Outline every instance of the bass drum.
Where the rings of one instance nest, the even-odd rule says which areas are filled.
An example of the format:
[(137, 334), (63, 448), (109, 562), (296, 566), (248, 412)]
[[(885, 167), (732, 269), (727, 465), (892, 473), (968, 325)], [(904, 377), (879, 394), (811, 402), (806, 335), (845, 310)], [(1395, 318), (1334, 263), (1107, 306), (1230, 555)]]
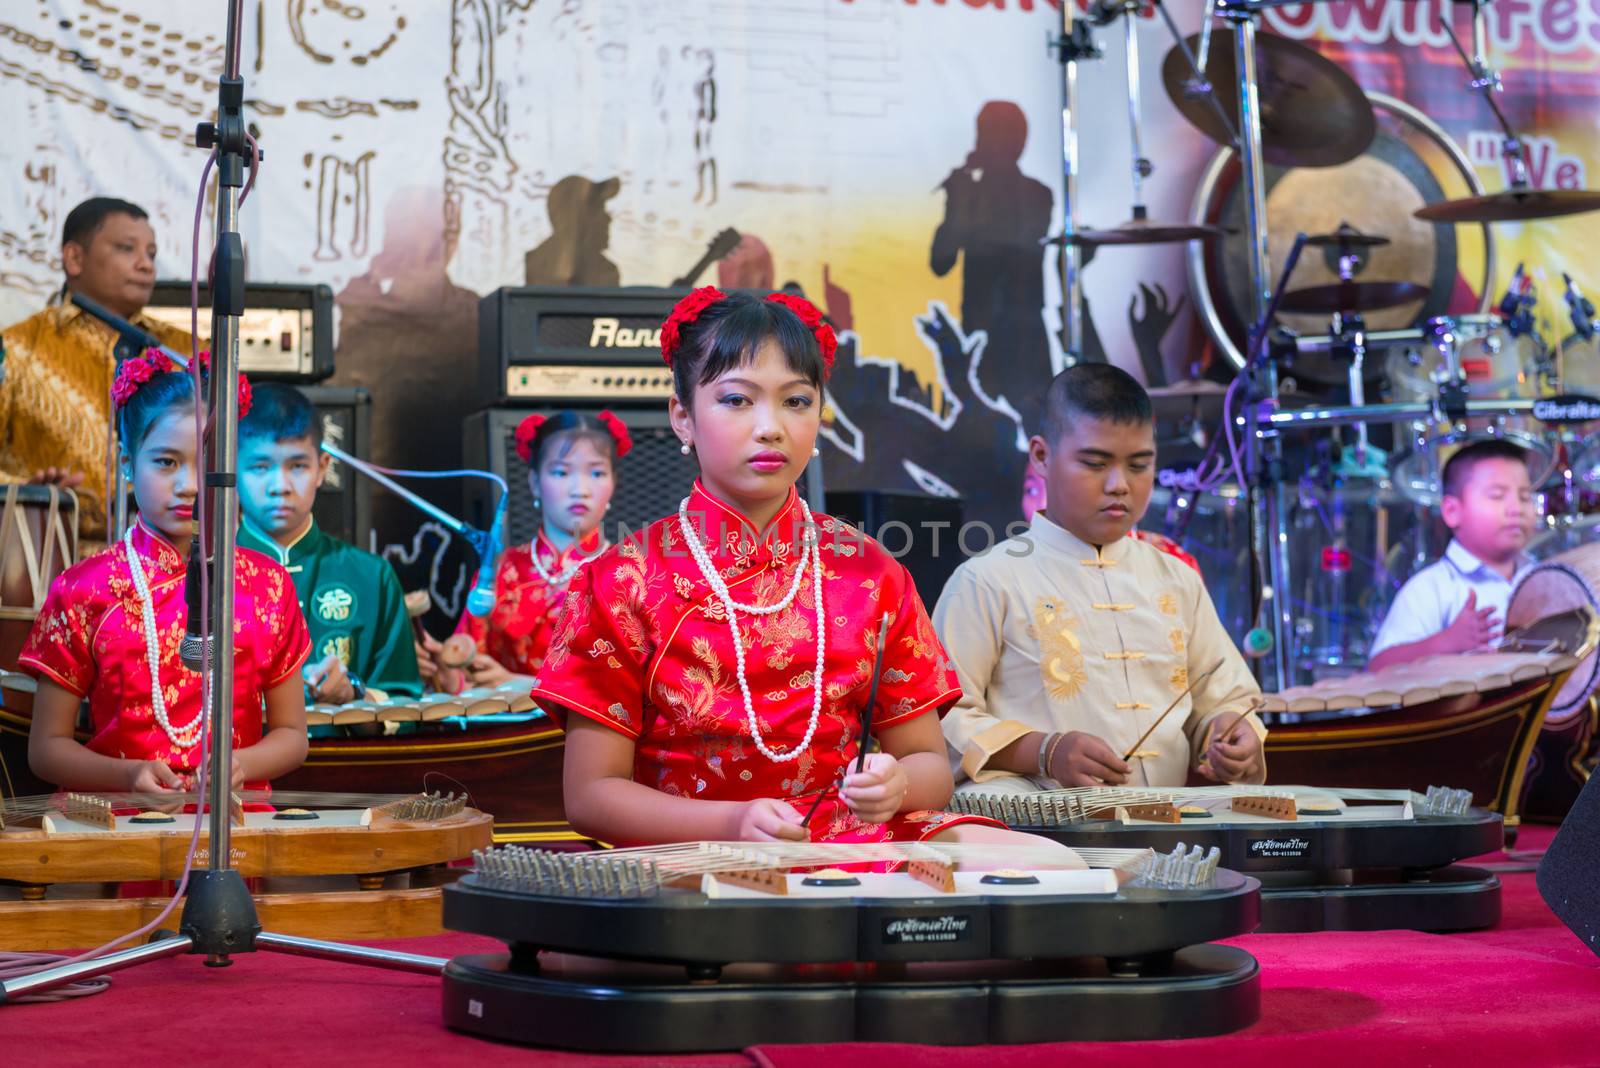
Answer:
[[(1368, 332), (1408, 328), (1428, 318), (1488, 310), (1493, 272), (1493, 236), (1488, 226), (1438, 226), (1414, 218), (1412, 212), (1428, 204), (1455, 197), (1482, 195), (1483, 189), (1464, 153), (1443, 129), (1410, 105), (1385, 94), (1370, 93), (1379, 129), (1366, 153), (1341, 166), (1313, 168), (1267, 167), (1264, 181), (1270, 262), (1281, 266), (1298, 231), (1327, 234), (1345, 222), (1363, 232), (1390, 238), (1391, 244), (1370, 250), (1357, 274), (1358, 280), (1414, 282), (1430, 291), (1426, 299), (1364, 315)], [(1190, 213), (1194, 222), (1227, 226), (1235, 231), (1217, 242), (1190, 242), (1188, 263), (1191, 287), (1208, 333), (1237, 368), (1243, 364), (1241, 344), (1250, 310), (1249, 244), (1236, 153), (1226, 148), (1215, 155), (1202, 176)], [(1338, 282), (1338, 249), (1307, 249), (1291, 278), (1289, 289)], [(1304, 335), (1327, 334), (1327, 317), (1284, 314), (1279, 321)], [(1375, 378), (1383, 362), (1370, 352), (1367, 365)], [(1342, 386), (1343, 377), (1326, 385)]]

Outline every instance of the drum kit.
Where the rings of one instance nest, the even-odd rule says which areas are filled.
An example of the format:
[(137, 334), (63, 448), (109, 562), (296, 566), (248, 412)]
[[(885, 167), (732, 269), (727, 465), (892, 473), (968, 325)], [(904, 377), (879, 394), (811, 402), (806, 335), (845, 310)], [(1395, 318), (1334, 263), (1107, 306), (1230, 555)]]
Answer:
[[(1187, 243), (1193, 291), (1207, 332), (1238, 369), (1243, 396), (1201, 382), (1155, 390), (1157, 411), (1182, 421), (1186, 441), (1207, 418), (1218, 418), (1234, 459), (1226, 477), (1205, 477), (1172, 496), (1202, 517), (1241, 509), (1209, 507), (1224, 482), (1248, 502), (1248, 540), (1261, 586), (1248, 618), (1274, 635), (1268, 689), (1360, 667), (1374, 628), (1406, 573), (1438, 548), (1427, 510), (1438, 504), (1441, 466), (1454, 450), (1474, 441), (1500, 437), (1526, 448), (1546, 509), (1549, 549), (1559, 552), (1599, 531), (1600, 491), (1600, 400), (1600, 339), (1594, 307), (1564, 273), (1564, 296), (1572, 331), (1558, 346), (1547, 341), (1537, 288), (1544, 274), (1519, 267), (1498, 306), (1489, 307), (1495, 225), (1600, 211), (1600, 190), (1532, 188), (1524, 143), (1497, 104), (1498, 77), (1489, 65), (1485, 0), (1471, 0), (1471, 52), (1449, 23), (1456, 5), (1445, 6), (1443, 28), (1499, 126), (1510, 183), (1504, 191), (1484, 191), (1463, 151), (1435, 123), (1402, 102), (1365, 90), (1334, 61), (1285, 37), (1256, 34), (1261, 14), (1280, 0), (1206, 0), (1199, 34), (1184, 36), (1160, 0), (1097, 0), (1056, 44), (1065, 65), (1064, 114), (1067, 212), (1060, 244), (1068, 347), (1080, 337), (1078, 251), (1106, 246)], [(1100, 56), (1089, 29), (1120, 21), (1126, 43), (1133, 207), (1131, 220), (1112, 230), (1076, 226), (1076, 63)], [(1155, 169), (1141, 150), (1137, 15), (1153, 6), (1175, 42), (1162, 63), (1163, 88), (1184, 119), (1221, 146), (1186, 222), (1151, 219), (1143, 204), (1143, 186)], [(1481, 243), (1484, 269), (1477, 310), (1460, 315), (1456, 255)], [(1317, 607), (1316, 587), (1354, 567), (1346, 585), (1363, 600)], [(1327, 280), (1287, 288), (1302, 251), (1322, 262), (1306, 270)], [(1333, 521), (1372, 511), (1360, 524), (1368, 541), (1353, 545)], [(1285, 450), (1309, 476), (1294, 487)], [(1282, 259), (1282, 280), (1274, 293), (1268, 261)], [(1211, 37), (1222, 24), (1232, 29), (1232, 48)], [(1324, 616), (1363, 624), (1329, 630)], [(1300, 229), (1292, 249), (1281, 238)]]

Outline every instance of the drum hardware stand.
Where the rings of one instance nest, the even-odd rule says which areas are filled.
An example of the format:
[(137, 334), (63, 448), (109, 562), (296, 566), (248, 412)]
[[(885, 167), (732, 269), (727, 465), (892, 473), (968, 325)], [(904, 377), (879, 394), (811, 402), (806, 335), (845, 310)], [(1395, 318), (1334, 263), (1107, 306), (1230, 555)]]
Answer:
[(1255, 39), (1259, 0), (1217, 0), (1216, 14), (1232, 23), (1238, 84), (1239, 152), (1249, 251), (1251, 327), (1245, 366), (1240, 373), (1250, 375), (1245, 421), (1245, 441), (1252, 547), (1261, 592), (1257, 623), (1270, 631), (1273, 643), (1270, 667), (1262, 681), (1267, 690), (1280, 690), (1291, 685), (1289, 654), (1294, 632), (1288, 587), (1289, 578), (1287, 516), (1282, 477), (1282, 448), (1276, 435), (1263, 434), (1258, 414), (1262, 402), (1276, 403), (1279, 389), (1277, 364), (1266, 356), (1266, 337), (1280, 298), (1306, 236), (1300, 235), (1275, 293), (1270, 290), (1261, 123)]
[[(210, 667), (210, 736), (208, 869), (191, 873), (179, 933), (95, 959), (66, 964), (0, 983), (0, 1004), (85, 978), (185, 953), (204, 954), (207, 967), (228, 967), (233, 956), (259, 949), (438, 975), (447, 963), (444, 959), (262, 932), (253, 900), (238, 870), (231, 867), (229, 786), (231, 781), (234, 680), (233, 657), (224, 654), (213, 657)], [(216, 566), (210, 601), (211, 634), (232, 635), (234, 623), (234, 583), (238, 505), (235, 468), (237, 464), (239, 321), (244, 302), (244, 259), (238, 227), (238, 204), (252, 150), (243, 115), (244, 82), (240, 75), (242, 0), (229, 0), (223, 76), (219, 80), (217, 122), (199, 124), (195, 137), (200, 148), (216, 147), (218, 176), (213, 297), (213, 403), (214, 435), (205, 486), (213, 495), (210, 528)], [(218, 641), (219, 653), (232, 646)]]
[(1201, 18), (1200, 39), (1198, 53), (1190, 51), (1187, 40), (1161, 0), (1153, 0), (1152, 6), (1161, 16), (1177, 47), (1191, 71), (1191, 77), (1184, 82), (1184, 94), (1193, 99), (1203, 99), (1214, 112), (1222, 126), (1229, 133), (1229, 147), (1239, 149), (1239, 136), (1229, 115), (1217, 96), (1215, 88), (1204, 73), (1209, 54), (1213, 21), (1217, 0), (1206, 0)]
[(1081, 267), (1081, 250), (1073, 240), (1077, 229), (1076, 221), (1078, 154), (1077, 66), (1081, 60), (1101, 59), (1103, 52), (1093, 38), (1087, 22), (1074, 20), (1072, 3), (1061, 3), (1062, 22), (1060, 34), (1047, 37), (1047, 51), (1054, 54), (1062, 66), (1062, 241), (1058, 248), (1061, 297), (1062, 336), (1064, 342), (1064, 367), (1075, 366), (1084, 359)]
[(1453, 4), (1441, 9), (1440, 23), (1471, 77), (1467, 88), (1481, 95), (1502, 130), (1502, 156), (1509, 165), (1511, 174), (1510, 186), (1514, 190), (1528, 189), (1530, 185), (1527, 148), (1496, 101), (1494, 96), (1504, 88), (1499, 73), (1489, 65), (1487, 28), (1484, 7), (1486, 0), (1454, 0), (1470, 4), (1473, 36), (1473, 54), (1469, 56), (1452, 24)]
[[(1244, 406), (1245, 492), (1249, 495), (1253, 552), (1258, 592), (1255, 629), (1266, 629), (1271, 636), (1272, 690), (1285, 689), (1290, 683), (1290, 644), (1294, 635), (1289, 584), (1287, 510), (1284, 498), (1284, 476), (1281, 443), (1273, 424), (1262, 417), (1277, 408), (1278, 369), (1269, 344), (1270, 326), (1308, 237), (1303, 231), (1296, 236), (1276, 286), (1249, 331), (1245, 363), (1239, 374), (1244, 375), (1247, 393)], [(1270, 614), (1270, 628), (1264, 626)]]

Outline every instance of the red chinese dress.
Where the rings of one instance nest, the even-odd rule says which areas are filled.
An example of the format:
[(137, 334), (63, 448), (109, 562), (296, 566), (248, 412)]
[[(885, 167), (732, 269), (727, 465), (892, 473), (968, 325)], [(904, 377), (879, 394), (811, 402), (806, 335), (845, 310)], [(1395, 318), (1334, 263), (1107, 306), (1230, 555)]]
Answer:
[[(725, 610), (687, 549), (677, 515), (656, 522), (589, 564), (572, 582), (557, 631), (531, 695), (559, 721), (574, 712), (637, 740), (633, 779), (672, 795), (709, 800), (784, 799), (804, 813), (817, 796), (831, 787), (855, 758), (861, 704), (867, 697), (881, 617), (890, 619), (873, 720), (874, 731), (949, 709), (961, 691), (906, 569), (879, 546), (832, 517), (814, 515), (821, 549), (826, 629), (822, 711), (808, 751), (795, 760), (777, 764), (756, 749), (747, 722)], [(786, 610), (769, 616), (738, 615), (747, 679), (763, 739), (772, 751), (787, 752), (804, 737), (812, 710), (816, 644), (813, 582), (809, 566), (794, 600)], [(763, 537), (742, 514), (717, 499), (696, 482), (689, 505), (690, 519), (736, 601), (772, 605), (789, 590), (802, 555), (803, 515), (794, 491)], [(903, 812), (885, 824), (865, 824), (831, 793), (810, 821), (813, 841), (920, 840), (957, 823), (994, 821), (933, 811)]]
[[(49, 680), (89, 702), (92, 735), (86, 746), (98, 754), (136, 760), (161, 759), (176, 771), (191, 772), (198, 766), (200, 746), (178, 747), (155, 720), (142, 608), (122, 541), (108, 549), (74, 565), (57, 578), (19, 656), (19, 670)], [(263, 736), (265, 691), (300, 671), (311, 644), (289, 574), (262, 554), (239, 548), (236, 561), (234, 657), (235, 667), (233, 747), (237, 750), (256, 744)], [(147, 578), (158, 634), (159, 670), (169, 722), (176, 727), (188, 724), (199, 712), (201, 676), (180, 664), (179, 647), (185, 631), (185, 559), (140, 518), (132, 536)], [(246, 789), (263, 789), (266, 783), (249, 783)]]
[(541, 528), (532, 544), (512, 547), (503, 554), (495, 578), (495, 605), (487, 617), (462, 616), (456, 632), (471, 635), (480, 650), (514, 674), (535, 675), (543, 663), (559, 618), (562, 601), (570, 580), (557, 585), (547, 581), (534, 565), (534, 553), (550, 577), (557, 578), (570, 566), (596, 554), (602, 542), (599, 530), (562, 551), (556, 549)]

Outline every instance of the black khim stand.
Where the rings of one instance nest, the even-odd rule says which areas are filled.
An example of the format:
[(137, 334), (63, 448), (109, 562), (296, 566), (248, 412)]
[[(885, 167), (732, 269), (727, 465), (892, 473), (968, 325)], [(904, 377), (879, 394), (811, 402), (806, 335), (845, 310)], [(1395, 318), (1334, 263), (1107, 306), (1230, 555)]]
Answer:
[[(224, 655), (209, 657), (211, 694), (208, 869), (191, 873), (178, 933), (98, 958), (55, 967), (0, 984), (0, 1004), (78, 980), (185, 953), (204, 955), (208, 967), (228, 967), (235, 955), (262, 950), (438, 975), (448, 962), (443, 959), (263, 932), (250, 894), (239, 872), (230, 866), (230, 796), (234, 667), (230, 641), (223, 641)], [(238, 210), (247, 167), (261, 158), (246, 130), (243, 114), (244, 84), (240, 74), (242, 0), (227, 0), (228, 14), (224, 72), (220, 81), (217, 123), (201, 123), (195, 132), (199, 147), (215, 150), (218, 173), (216, 250), (213, 287), (213, 363), (211, 381), (213, 423), (205, 485), (211, 497), (210, 523), (212, 559), (223, 564), (212, 575), (210, 613), (213, 634), (233, 634), (234, 572), (238, 510), (235, 467), (237, 459), (239, 320), (244, 308), (244, 258), (238, 227)]]

